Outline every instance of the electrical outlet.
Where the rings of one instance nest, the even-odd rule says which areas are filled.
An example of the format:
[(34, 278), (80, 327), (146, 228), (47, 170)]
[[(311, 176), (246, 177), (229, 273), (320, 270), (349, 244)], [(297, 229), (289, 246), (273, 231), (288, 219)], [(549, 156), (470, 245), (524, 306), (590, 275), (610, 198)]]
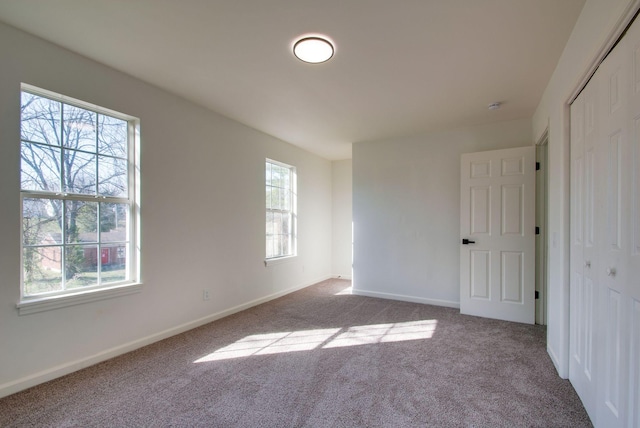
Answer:
[(207, 289), (203, 290), (203, 300), (206, 301), (210, 299), (210, 295), (209, 290), (205, 290)]

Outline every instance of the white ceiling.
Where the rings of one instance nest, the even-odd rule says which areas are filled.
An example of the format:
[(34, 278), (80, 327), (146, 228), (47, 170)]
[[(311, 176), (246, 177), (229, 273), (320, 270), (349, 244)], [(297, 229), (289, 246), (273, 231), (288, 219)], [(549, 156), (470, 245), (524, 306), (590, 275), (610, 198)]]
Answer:
[[(351, 158), (351, 143), (396, 137), (449, 128), (531, 117), (547, 84), (585, 0), (179, 0), (0, 0), (0, 20), (167, 90), (245, 124), (331, 160)], [(308, 65), (292, 57), (291, 46), (298, 36), (312, 33), (326, 34), (336, 45), (336, 54), (328, 63)], [(503, 103), (501, 110), (489, 111), (486, 106), (495, 100)]]

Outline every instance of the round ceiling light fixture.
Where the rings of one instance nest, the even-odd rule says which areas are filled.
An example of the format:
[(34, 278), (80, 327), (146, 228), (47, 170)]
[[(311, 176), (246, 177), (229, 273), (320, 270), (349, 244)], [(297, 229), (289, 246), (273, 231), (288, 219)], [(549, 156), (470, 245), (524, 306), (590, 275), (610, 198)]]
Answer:
[(299, 59), (304, 62), (316, 64), (317, 63), (322, 63), (327, 61), (334, 55), (334, 48), (332, 43), (323, 37), (313, 36), (304, 37), (295, 42), (293, 49), (294, 55)]

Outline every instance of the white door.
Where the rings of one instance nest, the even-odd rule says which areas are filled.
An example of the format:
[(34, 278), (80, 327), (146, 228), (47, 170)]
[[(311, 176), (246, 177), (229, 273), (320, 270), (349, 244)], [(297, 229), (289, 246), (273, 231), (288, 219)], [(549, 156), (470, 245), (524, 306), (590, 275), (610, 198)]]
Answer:
[(633, 59), (631, 68), (636, 72), (632, 74), (631, 85), (634, 90), (629, 90), (629, 103), (628, 122), (631, 128), (627, 162), (628, 173), (625, 178), (629, 184), (627, 188), (630, 194), (627, 216), (627, 227), (628, 241), (626, 266), (626, 284), (623, 295), (630, 312), (628, 319), (629, 363), (628, 373), (622, 373), (628, 376), (629, 382), (627, 426), (634, 427), (640, 427), (640, 26), (637, 22), (631, 28), (626, 36), (629, 40), (627, 49)]
[(640, 21), (636, 21), (603, 62), (587, 86), (571, 107), (571, 184), (570, 349), (570, 379), (596, 427), (640, 427)]
[(603, 240), (598, 253), (599, 307), (601, 333), (599, 347), (598, 387), (597, 425), (609, 427), (624, 427), (627, 404), (625, 399), (628, 377), (627, 368), (627, 352), (626, 327), (623, 322), (627, 317), (625, 286), (627, 282), (625, 276), (624, 259), (628, 246), (629, 230), (626, 226), (626, 220), (630, 206), (627, 189), (629, 128), (627, 123), (629, 82), (628, 55), (622, 42), (618, 49), (614, 49), (600, 67), (594, 81), (604, 95), (600, 100), (601, 108), (600, 120), (601, 132), (598, 145), (598, 171), (603, 176), (598, 182), (599, 199), (602, 206), (600, 221)]
[(571, 246), (570, 269), (571, 274), (570, 291), (570, 379), (592, 419), (595, 420), (596, 384), (595, 359), (595, 350), (594, 346), (597, 323), (597, 303), (599, 262), (597, 254), (600, 238), (596, 220), (599, 216), (596, 211), (597, 206), (596, 189), (603, 178), (596, 163), (596, 150), (598, 139), (598, 121), (599, 109), (597, 85), (592, 85), (584, 90), (571, 106), (571, 199), (570, 216), (571, 227), (570, 238)]
[(460, 258), (460, 308), (462, 314), (533, 324), (535, 318), (535, 149), (534, 146), (465, 154), (461, 158), (461, 215)]

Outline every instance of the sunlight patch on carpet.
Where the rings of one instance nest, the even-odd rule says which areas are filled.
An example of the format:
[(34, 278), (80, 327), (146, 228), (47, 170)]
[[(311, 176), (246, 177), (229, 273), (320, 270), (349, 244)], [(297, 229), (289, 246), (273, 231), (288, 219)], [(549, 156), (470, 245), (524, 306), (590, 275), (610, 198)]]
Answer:
[(424, 320), (418, 321), (358, 326), (346, 328), (337, 328), (268, 333), (248, 336), (201, 358), (193, 362), (198, 363), (261, 355), (266, 355), (293, 352), (308, 351), (319, 348), (324, 349), (353, 346), (427, 339), (432, 337), (437, 325), (437, 320)]
[(261, 334), (248, 336), (232, 344), (222, 348), (206, 356), (195, 361), (196, 363), (259, 355), (278, 354), (276, 353), (303, 351), (315, 349), (341, 330), (340, 328), (313, 330), (290, 332), (284, 332)]
[(437, 320), (425, 320), (420, 321), (361, 326), (351, 327), (324, 345), (323, 348), (331, 348), (372, 344), (381, 343), (386, 343), (427, 339), (432, 337), (437, 325)]
[(335, 293), (334, 295), (352, 295), (352, 286), (349, 286)]

